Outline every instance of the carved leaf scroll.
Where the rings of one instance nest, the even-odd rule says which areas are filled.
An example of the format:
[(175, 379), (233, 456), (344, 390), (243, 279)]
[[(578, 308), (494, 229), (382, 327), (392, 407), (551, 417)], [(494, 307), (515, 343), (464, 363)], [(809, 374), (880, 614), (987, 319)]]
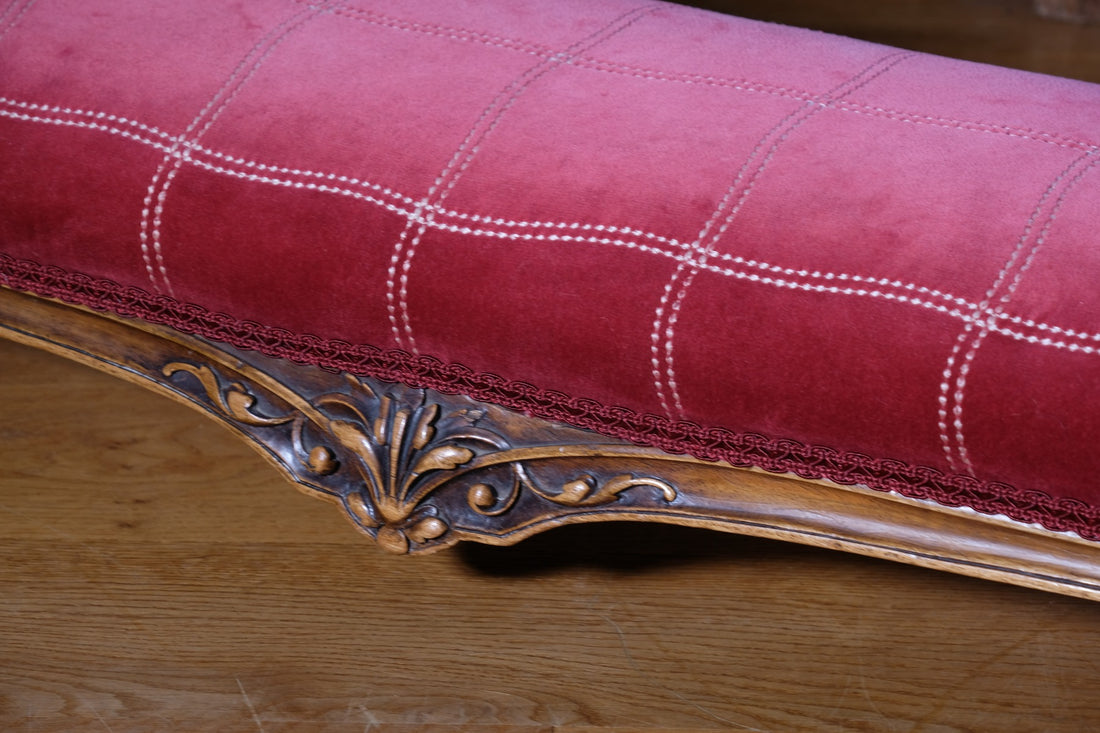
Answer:
[[(316, 481), (341, 500), (351, 519), (388, 551), (402, 553), (455, 542), (453, 527), (475, 517), (491, 520), (501, 518), (501, 532), (523, 503), (526, 512), (554, 513), (614, 505), (631, 489), (653, 488), (659, 501), (672, 502), (678, 497), (675, 488), (660, 479), (623, 474), (600, 477), (584, 472), (556, 479), (554, 491), (533, 476), (529, 465), (591, 455), (579, 446), (559, 445), (551, 451), (537, 446), (515, 445), (500, 430), (481, 427), (486, 411), (434, 400), (430, 392), (347, 377), (342, 389), (311, 396), (281, 394), (281, 401), (291, 405), (283, 414), (269, 415), (258, 409), (260, 387), (224, 379), (209, 366), (176, 361), (163, 366), (162, 373), (170, 378), (186, 373), (196, 380), (210, 406), (269, 445), (276, 443), (266, 431), (278, 431), (290, 454), (279, 453), (282, 461), (308, 485)], [(461, 499), (451, 500), (453, 486), (459, 486)]]
[(169, 378), (179, 372), (186, 372), (193, 375), (200, 381), (208, 396), (223, 412), (237, 421), (252, 426), (276, 426), (285, 424), (293, 420), (293, 416), (289, 415), (271, 418), (262, 416), (253, 411), (257, 399), (248, 392), (240, 382), (234, 382), (225, 387), (221, 386), (219, 379), (210, 367), (203, 365), (194, 365), (181, 362), (174, 362), (162, 368), (162, 373)]

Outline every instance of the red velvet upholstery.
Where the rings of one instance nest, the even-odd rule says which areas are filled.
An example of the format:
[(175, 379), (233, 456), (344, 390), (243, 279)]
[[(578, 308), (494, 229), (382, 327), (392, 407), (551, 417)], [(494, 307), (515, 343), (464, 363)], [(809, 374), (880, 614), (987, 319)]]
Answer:
[(0, 276), (7, 285), (83, 303), (281, 356), (472, 396), (679, 452), (890, 490), (1100, 537), (1100, 87), (950, 60), (644, 0), (246, 0), (5, 0), (0, 3)]

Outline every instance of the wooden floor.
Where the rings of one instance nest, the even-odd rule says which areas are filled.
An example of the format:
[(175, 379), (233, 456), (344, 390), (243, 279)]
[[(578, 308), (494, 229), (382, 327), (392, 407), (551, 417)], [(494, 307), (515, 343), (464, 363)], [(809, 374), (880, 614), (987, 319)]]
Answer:
[[(333, 507), (300, 495), (251, 450), (206, 418), (136, 387), (28, 348), (0, 343), (0, 671), (0, 730), (53, 731), (570, 731), (736, 730), (891, 731), (1082, 731), (1100, 728), (1100, 604), (798, 546), (656, 526), (583, 526), (544, 535), (510, 550), (470, 547), (422, 559), (390, 558), (359, 537)], [(1026, 2), (733, 2), (721, 4), (748, 15), (763, 7), (781, 20), (947, 53), (1100, 80), (1100, 31), (1027, 21)]]
[(0, 451), (6, 471), (0, 482), (0, 730), (483, 731), (735, 730), (1078, 731), (1100, 726), (1100, 604), (793, 545), (646, 525), (583, 526), (551, 533), (510, 549), (471, 547), (426, 558), (393, 558), (361, 539), (333, 507), (295, 492), (272, 468), (220, 426), (178, 404), (60, 358), (0, 341)]

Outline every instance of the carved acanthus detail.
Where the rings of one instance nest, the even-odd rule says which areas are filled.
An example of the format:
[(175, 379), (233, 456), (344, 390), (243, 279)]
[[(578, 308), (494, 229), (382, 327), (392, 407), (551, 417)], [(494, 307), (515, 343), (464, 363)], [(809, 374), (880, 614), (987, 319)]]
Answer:
[(657, 489), (668, 503), (676, 498), (675, 489), (665, 482), (651, 478), (636, 478), (630, 475), (617, 475), (601, 483), (587, 473), (574, 480), (566, 482), (558, 493), (547, 492), (528, 476), (522, 463), (511, 464), (513, 472), (513, 482), (507, 498), (501, 503), (493, 486), (481, 483), (471, 486), (468, 495), (468, 504), (475, 511), (486, 516), (498, 516), (510, 510), (524, 489), (546, 500), (565, 507), (595, 507), (615, 501), (620, 493), (634, 487), (647, 486)]
[[(210, 406), (242, 427), (278, 430), (288, 450), (273, 450), (303, 482), (339, 499), (355, 523), (374, 536), (382, 548), (397, 553), (458, 541), (450, 536), (455, 523), (467, 518), (504, 518), (525, 502), (576, 510), (615, 504), (630, 488), (649, 487), (666, 503), (676, 500), (677, 492), (670, 484), (655, 478), (616, 474), (601, 478), (575, 468), (553, 480), (557, 490), (552, 491), (532, 475), (532, 464), (590, 457), (590, 447), (556, 444), (551, 451), (547, 446), (516, 445), (498, 431), (478, 426), (486, 411), (462, 406), (460, 398), (433, 399), (428, 391), (378, 383), (346, 376), (343, 388), (309, 397), (281, 394), (272, 398), (272, 406), (261, 411), (255, 388), (219, 377), (209, 366), (176, 361), (161, 370), (169, 378), (184, 372), (197, 380)], [(276, 443), (267, 436), (262, 442), (270, 448)]]
[(504, 441), (493, 433), (474, 428), (440, 431), (437, 426), (441, 410), (438, 404), (426, 401), (424, 391), (415, 391), (417, 403), (399, 403), (388, 395), (378, 396), (370, 386), (356, 380), (356, 396), (376, 411), (372, 418), (366, 415), (348, 395), (325, 395), (316, 401), (318, 407), (326, 408), (326, 416), (343, 413), (342, 417), (329, 417), (323, 428), (356, 458), (365, 489), (347, 497), (346, 506), (360, 524), (368, 528), (377, 528), (377, 540), (384, 549), (399, 553), (408, 552), (410, 542), (421, 544), (440, 538), (449, 530), (449, 523), (438, 516), (438, 508), (422, 503), (440, 484), (431, 474), (450, 473), (470, 463), (478, 454), (477, 448), (499, 449)]
[(258, 427), (267, 427), (283, 425), (294, 420), (293, 416), (285, 416), (272, 418), (261, 416), (252, 411), (257, 399), (240, 383), (235, 381), (223, 387), (214, 372), (207, 366), (201, 366), (180, 362), (174, 362), (161, 369), (164, 376), (171, 377), (180, 372), (189, 373), (199, 380), (208, 396), (223, 413), (240, 423)]

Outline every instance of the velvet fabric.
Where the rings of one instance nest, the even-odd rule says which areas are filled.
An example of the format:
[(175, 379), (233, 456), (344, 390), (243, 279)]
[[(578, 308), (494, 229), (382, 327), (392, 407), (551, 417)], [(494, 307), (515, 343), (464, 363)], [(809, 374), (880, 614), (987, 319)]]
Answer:
[(898, 492), (1100, 537), (1100, 87), (952, 60), (646, 0), (245, 0), (0, 0), (0, 278), (7, 285), (144, 319), (287, 358), (460, 393), (678, 452)]

